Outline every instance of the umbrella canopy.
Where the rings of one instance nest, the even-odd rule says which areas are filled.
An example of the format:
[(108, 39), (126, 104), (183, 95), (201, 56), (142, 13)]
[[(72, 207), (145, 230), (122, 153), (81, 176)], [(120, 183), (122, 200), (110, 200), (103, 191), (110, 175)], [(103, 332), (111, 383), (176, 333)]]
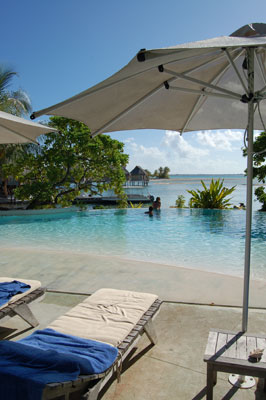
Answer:
[[(247, 125), (247, 110), (246, 103), (249, 95), (246, 76), (247, 72), (246, 49), (255, 47), (255, 91), (257, 100), (265, 98), (266, 86), (265, 64), (266, 60), (266, 24), (254, 24), (242, 28), (231, 35), (162, 49), (148, 50), (141, 50), (123, 69), (99, 84), (67, 100), (53, 106), (34, 113), (36, 117), (43, 114), (58, 115), (82, 121), (90, 128), (93, 135), (99, 133), (133, 129), (163, 129), (174, 130), (182, 132), (215, 129), (245, 129)], [(255, 114), (254, 129), (264, 129), (258, 114)], [(266, 107), (261, 104), (264, 114)]]
[(30, 142), (35, 142), (36, 137), (42, 134), (45, 134), (52, 131), (55, 131), (55, 129), (18, 117), (11, 114), (0, 111), (0, 144), (16, 144)]
[(165, 129), (183, 132), (216, 129), (247, 129), (248, 157), (246, 232), (242, 330), (247, 330), (250, 266), (252, 198), (253, 136), (253, 129), (265, 130), (263, 119), (266, 113), (266, 80), (266, 24), (254, 23), (240, 28), (231, 35), (185, 44), (163, 49), (141, 50), (124, 68), (101, 83), (73, 97), (53, 106), (34, 113), (31, 118), (45, 114), (58, 115), (78, 120), (88, 125), (93, 136), (100, 133), (134, 129)]

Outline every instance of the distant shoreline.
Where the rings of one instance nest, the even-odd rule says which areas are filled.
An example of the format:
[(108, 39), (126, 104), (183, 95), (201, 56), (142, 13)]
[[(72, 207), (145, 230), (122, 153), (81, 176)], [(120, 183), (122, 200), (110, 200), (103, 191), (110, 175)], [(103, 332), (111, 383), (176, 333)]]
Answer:
[(174, 176), (202, 176), (211, 177), (218, 176), (216, 177), (221, 176), (219, 177), (226, 176), (240, 176), (245, 177), (245, 174), (241, 173), (235, 174), (224, 173), (226, 174), (169, 174), (169, 176), (170, 178)]
[(154, 184), (175, 184), (187, 182), (193, 182), (191, 181), (199, 182), (202, 180), (206, 181), (210, 181), (214, 178), (220, 178), (226, 180), (226, 179), (235, 180), (244, 179), (246, 175), (242, 174), (236, 174), (218, 175), (214, 175), (208, 174), (210, 175), (192, 174), (188, 175), (178, 174), (169, 175), (169, 178), (150, 178), (150, 182)]
[(210, 180), (214, 178), (218, 178), (227, 179), (225, 178), (234, 179), (244, 178), (247, 177), (243, 174), (169, 174), (169, 178), (156, 178), (152, 177), (151, 176), (150, 181), (154, 182), (159, 181), (167, 181), (175, 179), (181, 180), (204, 179), (208, 179)]

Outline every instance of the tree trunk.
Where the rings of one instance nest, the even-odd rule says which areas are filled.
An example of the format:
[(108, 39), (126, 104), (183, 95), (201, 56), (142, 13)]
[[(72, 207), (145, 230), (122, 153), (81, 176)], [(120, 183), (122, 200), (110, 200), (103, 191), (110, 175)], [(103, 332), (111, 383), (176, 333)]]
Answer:
[(4, 195), (7, 199), (8, 197), (8, 188), (7, 183), (8, 185), (8, 180), (6, 179), (4, 179), (3, 184), (3, 189)]

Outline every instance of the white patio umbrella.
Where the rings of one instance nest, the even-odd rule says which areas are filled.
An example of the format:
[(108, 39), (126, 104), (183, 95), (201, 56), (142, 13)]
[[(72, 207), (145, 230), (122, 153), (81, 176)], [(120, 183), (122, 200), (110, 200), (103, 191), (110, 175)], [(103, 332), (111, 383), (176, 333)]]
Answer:
[(53, 106), (34, 113), (32, 118), (45, 114), (62, 116), (84, 122), (91, 130), (93, 136), (105, 132), (142, 129), (160, 129), (175, 130), (180, 132), (216, 129), (246, 129), (246, 140), (248, 144), (248, 158), (246, 232), (242, 330), (247, 331), (250, 270), (251, 226), (252, 210), (253, 129), (265, 130), (262, 116), (266, 114), (265, 100), (266, 96), (266, 24), (254, 23), (241, 28), (231, 35), (161, 49), (147, 50), (143, 49), (121, 70), (101, 83), (73, 97)]
[(45, 134), (49, 132), (55, 131), (55, 129), (39, 124), (27, 120), (23, 118), (18, 117), (8, 113), (0, 111), (0, 144), (17, 144), (21, 143), (32, 142), (36, 143), (36, 138), (40, 135)]

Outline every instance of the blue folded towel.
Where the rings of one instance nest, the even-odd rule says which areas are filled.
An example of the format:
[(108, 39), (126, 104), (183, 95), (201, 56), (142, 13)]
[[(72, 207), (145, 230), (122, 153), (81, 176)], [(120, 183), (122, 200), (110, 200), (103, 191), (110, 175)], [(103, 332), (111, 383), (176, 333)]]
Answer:
[(43, 389), (47, 383), (75, 380), (79, 375), (88, 374), (97, 374), (103, 372), (111, 366), (116, 360), (118, 353), (117, 348), (107, 344), (60, 333), (51, 329), (45, 329), (36, 331), (28, 337), (17, 342), (5, 341), (0, 341), (0, 399), (17, 400), (23, 399), (32, 400), (41, 400)]
[(8, 282), (1, 282), (0, 285), (0, 306), (1, 306), (7, 303), (13, 296), (17, 294), (26, 292), (31, 286), (22, 282), (15, 280), (14, 281)]
[(93, 340), (85, 339), (79, 337), (61, 333), (52, 329), (47, 328), (42, 330), (37, 330), (27, 337), (18, 341), (20, 343), (26, 345), (35, 347), (44, 350), (54, 350), (65, 355), (75, 356), (79, 357), (80, 369), (81, 369), (80, 374), (100, 374), (110, 367), (114, 362), (118, 354), (117, 348), (111, 345)]
[(47, 383), (63, 381), (75, 380), (79, 374), (79, 367), (77, 361), (54, 351), (34, 351), (32, 347), (15, 342), (7, 341), (0, 341), (0, 399), (13, 400), (41, 400), (43, 389)]

